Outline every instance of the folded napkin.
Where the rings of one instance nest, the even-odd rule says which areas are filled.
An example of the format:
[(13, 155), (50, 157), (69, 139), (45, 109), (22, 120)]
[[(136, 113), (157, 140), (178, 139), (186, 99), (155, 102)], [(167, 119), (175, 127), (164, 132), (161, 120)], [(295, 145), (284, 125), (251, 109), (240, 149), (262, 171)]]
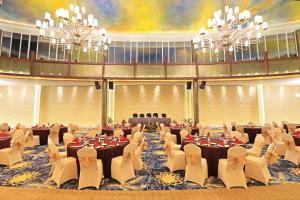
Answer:
[(221, 146), (224, 146), (224, 141), (220, 140), (219, 139), (216, 143)]
[(95, 146), (93, 147), (98, 147), (100, 145), (98, 141), (96, 140), (91, 143)]
[(200, 142), (200, 144), (204, 145), (202, 144), (207, 144), (207, 140), (205, 139), (201, 139)]
[(122, 142), (127, 142), (128, 140), (126, 137), (122, 136), (120, 138), (121, 143)]
[(293, 136), (300, 136), (300, 131), (298, 131), (294, 133)]
[(234, 142), (234, 144), (243, 144), (243, 142), (237, 139), (235, 139)]
[(71, 142), (77, 143), (75, 144), (80, 144), (80, 140), (77, 138), (76, 138)]
[(116, 141), (112, 141), (111, 140), (110, 145), (117, 145)]

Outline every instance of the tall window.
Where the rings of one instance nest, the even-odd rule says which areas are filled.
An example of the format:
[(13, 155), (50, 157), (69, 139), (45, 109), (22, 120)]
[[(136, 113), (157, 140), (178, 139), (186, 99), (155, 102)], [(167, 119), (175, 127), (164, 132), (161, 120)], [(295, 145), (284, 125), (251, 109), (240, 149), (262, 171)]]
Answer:
[(27, 58), (28, 56), (29, 39), (29, 35), (22, 35), (21, 49), (20, 56), (22, 58)]
[(19, 57), (20, 46), (21, 42), (21, 34), (17, 33), (13, 33), (12, 40), (11, 53), (11, 57)]
[(11, 56), (10, 55), (11, 39), (12, 33), (4, 31), (3, 33), (2, 44), (1, 52), (1, 56), (7, 57)]

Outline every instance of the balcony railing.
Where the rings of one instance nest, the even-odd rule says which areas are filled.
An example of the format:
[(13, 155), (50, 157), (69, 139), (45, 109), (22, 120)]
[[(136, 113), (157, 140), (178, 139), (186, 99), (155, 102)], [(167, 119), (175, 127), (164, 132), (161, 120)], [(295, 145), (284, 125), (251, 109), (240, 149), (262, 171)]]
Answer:
[(159, 64), (139, 64), (135, 63), (127, 64), (86, 63), (82, 62), (39, 60), (35, 60), (35, 55), (31, 55), (31, 59), (24, 59), (0, 57), (0, 74), (5, 75), (43, 77), (75, 79), (89, 79), (93, 80), (110, 79), (166, 79), (212, 79), (221, 78), (244, 77), (275, 76), (300, 74), (300, 57), (290, 57), (271, 59), (268, 58), (268, 53), (265, 53), (265, 57), (264, 60), (241, 61), (235, 62), (230, 62), (206, 64), (171, 64), (167, 63)]

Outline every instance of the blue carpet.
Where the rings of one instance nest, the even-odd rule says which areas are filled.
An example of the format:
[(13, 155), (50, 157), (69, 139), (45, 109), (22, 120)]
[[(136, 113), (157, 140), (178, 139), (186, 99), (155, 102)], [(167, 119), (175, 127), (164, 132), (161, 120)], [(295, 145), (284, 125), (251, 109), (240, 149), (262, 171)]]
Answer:
[[(162, 143), (159, 142), (159, 133), (146, 133), (146, 140), (148, 144), (147, 150), (141, 155), (145, 165), (144, 169), (136, 172), (136, 178), (122, 185), (112, 179), (104, 178), (100, 188), (102, 190), (172, 190), (195, 189), (221, 188), (225, 187), (223, 183), (215, 177), (211, 177), (205, 182), (204, 188), (198, 185), (190, 182), (184, 182), (184, 171), (179, 171), (172, 173), (163, 165), (166, 161), (166, 156), (163, 150)], [(33, 187), (56, 188), (55, 182), (49, 181), (49, 173), (51, 166), (48, 161), (48, 156), (45, 150), (46, 146), (39, 146), (32, 149), (27, 149), (25, 152), (25, 157), (23, 162), (10, 167), (0, 166), (0, 186), (23, 187)], [(272, 178), (269, 185), (291, 183), (300, 183), (300, 168), (294, 164), (280, 158), (277, 163), (269, 167)], [(78, 184), (78, 180), (72, 180), (60, 186), (64, 189), (77, 189)], [(249, 187), (254, 186), (259, 186), (263, 184), (251, 179), (247, 179), (247, 184)], [(59, 147), (63, 152), (63, 146)], [(267, 147), (263, 148), (265, 152)], [(85, 188), (88, 189), (95, 189), (93, 188)]]

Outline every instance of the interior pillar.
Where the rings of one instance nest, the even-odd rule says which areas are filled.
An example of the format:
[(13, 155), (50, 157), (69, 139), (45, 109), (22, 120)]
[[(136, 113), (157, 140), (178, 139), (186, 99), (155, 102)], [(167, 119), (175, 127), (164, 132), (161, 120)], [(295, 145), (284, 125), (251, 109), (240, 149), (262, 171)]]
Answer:
[(185, 117), (187, 119), (192, 119), (194, 122), (193, 109), (193, 88), (189, 89), (185, 88), (185, 112), (186, 110)]
[(199, 122), (199, 103), (198, 99), (199, 85), (198, 80), (194, 80), (193, 83), (193, 98), (194, 104), (193, 102), (194, 108), (194, 124), (200, 123)]
[(108, 88), (107, 96), (108, 94), (107, 107), (108, 111), (107, 112), (107, 118), (112, 118), (110, 119), (114, 120), (114, 116), (115, 104), (115, 85), (112, 84), (112, 88)]
[(34, 125), (39, 123), (40, 119), (40, 112), (41, 96), (41, 87), (42, 89), (41, 85), (36, 84), (34, 87), (34, 101), (33, 116), (33, 120), (32, 124)]
[(265, 122), (266, 121), (265, 116), (264, 98), (264, 89), (262, 84), (258, 84), (260, 85), (257, 85), (258, 101), (258, 105), (259, 117), (259, 121), (262, 126)]
[(102, 125), (105, 125), (107, 122), (107, 110), (108, 112), (107, 105), (107, 99), (108, 95), (107, 94), (108, 90), (108, 86), (107, 81), (105, 78), (102, 83), (102, 118), (101, 122), (102, 120)]

